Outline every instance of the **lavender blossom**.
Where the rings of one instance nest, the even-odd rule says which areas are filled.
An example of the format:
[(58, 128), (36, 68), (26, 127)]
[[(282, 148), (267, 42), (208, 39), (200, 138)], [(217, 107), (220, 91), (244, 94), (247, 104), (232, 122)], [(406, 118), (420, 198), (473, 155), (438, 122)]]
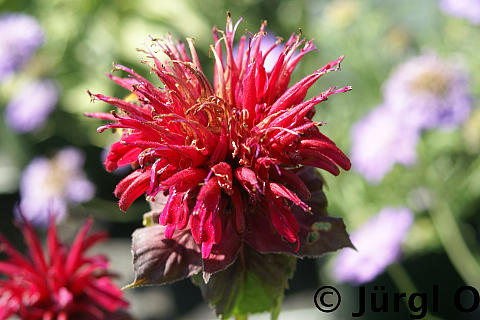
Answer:
[(42, 29), (34, 17), (24, 14), (9, 13), (0, 15), (0, 84), (25, 64), (36, 50), (44, 41), (44, 34)]
[[(276, 46), (278, 39), (273, 33), (267, 32), (263, 37), (260, 46), (260, 50), (263, 56), (268, 53), (265, 59), (263, 66), (267, 72), (271, 72), (278, 60), (280, 55), (284, 48), (284, 44), (279, 42)], [(237, 57), (239, 47), (237, 44), (233, 49), (233, 57)], [(247, 50), (244, 51), (245, 57), (247, 54)], [(270, 48), (272, 50), (269, 52)], [(295, 54), (292, 55), (295, 56)]]
[(407, 234), (413, 222), (414, 218), (412, 212), (406, 208), (394, 208), (386, 207), (380, 211), (378, 215), (372, 218), (351, 235), (351, 240), (357, 250), (344, 249), (337, 257), (334, 264), (334, 276), (337, 281), (342, 282), (348, 282), (356, 285), (368, 282), (374, 279), (383, 272), (387, 266), (399, 259), (401, 252), (401, 245)]
[(416, 124), (425, 129), (440, 127), (445, 128), (453, 128), (461, 124), (468, 118), (472, 105), (472, 98), (469, 92), (469, 82), (468, 75), (462, 67), (453, 61), (440, 59), (434, 54), (429, 53), (411, 59), (397, 67), (385, 84), (384, 89), (385, 104), (397, 110), (404, 117), (408, 117), (408, 121)]
[[(279, 57), (282, 52), (284, 48), (284, 44), (277, 44), (268, 54), (265, 59), (264, 63), (264, 67), (267, 72), (271, 72), (279, 58)], [(278, 40), (277, 37), (270, 33), (268, 33), (262, 38), (261, 49), (264, 55), (265, 55), (271, 47), (275, 45)]]
[(48, 116), (54, 108), (58, 98), (58, 91), (54, 83), (49, 80), (39, 80), (37, 81), (33, 81), (23, 86), (12, 99), (8, 104), (5, 111), (5, 118), (8, 125), (14, 130), (19, 133), (23, 133), (37, 130), (41, 128)]
[(94, 186), (87, 178), (82, 169), (84, 161), (84, 156), (79, 150), (69, 147), (60, 151), (51, 159), (41, 157), (33, 159), (25, 169), (22, 176), (20, 190), (21, 199), (20, 208), (26, 219), (39, 226), (46, 226), (52, 213), (54, 214), (57, 222), (64, 218), (67, 208), (67, 203), (80, 203), (88, 201), (93, 197), (95, 190)]
[(383, 178), (392, 168), (397, 163), (405, 165), (412, 165), (416, 160), (416, 146), (420, 136), (420, 130), (411, 122), (405, 117), (394, 110), (385, 106), (380, 106), (375, 109), (369, 114), (355, 124), (351, 132), (352, 140), (351, 158), (352, 168), (364, 176), (366, 180), (372, 183), (379, 183)]
[(476, 24), (480, 24), (480, 1), (476, 0), (440, 0), (440, 8), (446, 13), (455, 17), (464, 18), (468, 19), (471, 23)]

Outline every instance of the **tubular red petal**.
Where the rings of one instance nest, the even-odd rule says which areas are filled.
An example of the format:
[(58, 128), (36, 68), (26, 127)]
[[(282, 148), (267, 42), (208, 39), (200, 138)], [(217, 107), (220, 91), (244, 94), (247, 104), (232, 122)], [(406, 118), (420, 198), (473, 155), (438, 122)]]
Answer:
[(300, 153), (303, 159), (301, 162), (302, 164), (307, 166), (311, 166), (323, 169), (331, 173), (336, 176), (339, 175), (340, 171), (334, 162), (329, 158), (323, 155), (323, 153), (311, 150), (301, 149)]
[(139, 175), (135, 180), (131, 182), (125, 190), (118, 195), (120, 199), (119, 200), (119, 206), (121, 210), (126, 211), (133, 201), (139, 197), (146, 192), (150, 184), (150, 170), (147, 170)]
[(79, 264), (83, 250), (84, 240), (86, 236), (93, 223), (93, 219), (88, 219), (84, 225), (80, 230), (75, 238), (66, 260), (65, 265), (66, 273), (69, 274), (79, 267)]
[(315, 140), (305, 139), (300, 142), (301, 147), (307, 148), (323, 154), (327, 157), (331, 159), (342, 168), (345, 170), (350, 170), (351, 164), (349, 158), (337, 147), (332, 143), (328, 141)]
[(289, 185), (295, 190), (296, 190), (303, 199), (306, 200), (310, 199), (311, 194), (304, 182), (294, 173), (290, 170), (284, 169), (285, 168), (280, 168), (281, 174), (278, 178), (280, 180), (285, 183)]
[(236, 187), (234, 187), (232, 196), (231, 196), (234, 209), (233, 209), (235, 216), (235, 228), (238, 233), (243, 233), (245, 229), (245, 225), (244, 208), (243, 201), (240, 190)]
[(116, 106), (131, 115), (137, 118), (144, 120), (151, 120), (151, 116), (149, 112), (146, 110), (134, 104), (126, 102), (126, 101), (116, 98), (105, 96), (101, 94), (91, 94), (91, 96), (95, 98), (105, 102)]
[(300, 199), (296, 194), (284, 186), (273, 182), (269, 184), (270, 189), (274, 195), (285, 198), (290, 200), (300, 207), (305, 211), (310, 211), (311, 209), (309, 206), (302, 201)]
[(36, 267), (40, 268), (40, 273), (45, 273), (47, 269), (47, 266), (41, 245), (40, 241), (35, 232), (32, 225), (24, 218), (24, 223), (22, 227), (22, 232), (27, 243), (32, 260)]
[(299, 227), (298, 223), (296, 219), (292, 213), (289, 207), (284, 204), (280, 200), (275, 198), (273, 195), (267, 198), (270, 215), (271, 220), (273, 225), (280, 235), (282, 235), (285, 239), (291, 243), (298, 242), (298, 235)]
[(201, 168), (189, 168), (178, 172), (162, 182), (161, 185), (166, 188), (172, 186), (174, 186), (177, 192), (183, 192), (187, 191), (196, 186), (207, 176), (207, 172)]
[(256, 192), (259, 187), (257, 178), (255, 172), (248, 168), (244, 167), (240, 167), (235, 170), (235, 176), (245, 189), (250, 192)]
[(131, 173), (126, 177), (119, 182), (116, 187), (114, 191), (114, 195), (118, 198), (120, 197), (122, 193), (124, 193), (127, 188), (143, 173), (140, 169)]
[(232, 188), (233, 181), (232, 172), (231, 166), (225, 162), (220, 162), (212, 167), (211, 171), (212, 170), (216, 176), (218, 180), (219, 185), (227, 194), (231, 195), (233, 191)]

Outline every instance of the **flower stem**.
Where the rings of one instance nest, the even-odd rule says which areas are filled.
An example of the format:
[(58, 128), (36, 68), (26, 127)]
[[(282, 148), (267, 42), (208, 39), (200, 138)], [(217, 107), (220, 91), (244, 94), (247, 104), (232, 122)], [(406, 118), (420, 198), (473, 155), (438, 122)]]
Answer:
[(467, 245), (462, 235), (457, 222), (447, 203), (441, 200), (437, 200), (435, 207), (429, 210), (430, 216), (435, 227), (439, 238), (444, 248), (447, 255), (458, 273), (467, 284), (479, 288), (480, 286), (480, 279), (478, 276), (480, 273), (480, 266), (478, 262), (472, 254)]
[(243, 314), (239, 315), (235, 315), (235, 320), (247, 320), (248, 318), (248, 314)]
[(409, 295), (413, 293), (417, 292), (415, 285), (405, 269), (401, 264), (397, 263), (392, 263), (387, 269), (388, 274), (395, 284), (399, 290), (401, 290)]
[[(392, 279), (399, 291), (406, 293), (408, 298), (412, 293), (418, 292), (411, 278), (408, 273), (402, 265), (398, 263), (394, 263), (387, 268), (387, 271), (391, 279)], [(425, 319), (437, 320), (441, 320), (442, 318), (434, 316), (427, 310)], [(410, 310), (410, 307), (407, 299), (402, 299), (405, 303), (407, 309)]]
[(472, 183), (471, 179), (472, 173), (480, 164), (478, 159), (471, 164), (467, 169), (467, 176), (459, 180), (462, 182), (454, 181), (450, 181), (452, 173), (447, 174), (438, 166), (440, 158), (434, 159), (430, 158), (425, 145), (420, 141), (419, 152), (423, 162), (431, 164), (425, 170), (427, 179), (436, 192), (434, 203), (428, 211), (432, 222), (437, 232), (438, 237), (449, 259), (458, 273), (465, 283), (476, 287), (480, 287), (480, 279), (478, 276), (480, 273), (480, 265), (467, 245), (460, 229), (456, 218), (449, 203), (449, 196), (452, 190), (444, 186), (458, 185), (457, 195), (463, 193), (468, 194), (469, 188)]

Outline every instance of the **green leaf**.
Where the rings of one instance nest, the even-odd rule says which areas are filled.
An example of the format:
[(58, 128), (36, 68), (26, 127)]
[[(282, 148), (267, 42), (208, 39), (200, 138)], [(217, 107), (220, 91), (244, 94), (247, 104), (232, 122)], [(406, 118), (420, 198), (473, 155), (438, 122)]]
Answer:
[(216, 314), (224, 319), (227, 319), (233, 316), (243, 316), (252, 313), (267, 312), (271, 312), (272, 319), (277, 319), (283, 298), (284, 289), (288, 287), (288, 281), (293, 275), (295, 269), (296, 261), (295, 257), (279, 254), (262, 254), (246, 245), (241, 250), (240, 256), (235, 263), (226, 269), (212, 275), (206, 284), (200, 272), (192, 278), (193, 282), (201, 288), (203, 297), (215, 308)]

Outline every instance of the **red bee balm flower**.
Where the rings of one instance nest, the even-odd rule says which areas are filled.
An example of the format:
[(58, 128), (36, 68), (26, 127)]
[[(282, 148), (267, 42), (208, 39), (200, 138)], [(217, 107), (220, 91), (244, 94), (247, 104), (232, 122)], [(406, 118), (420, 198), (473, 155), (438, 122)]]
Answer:
[(159, 224), (165, 227), (163, 234), (166, 239), (178, 239), (185, 231), (190, 232), (201, 251), (204, 272), (212, 273), (223, 269), (234, 261), (241, 245), (244, 241), (260, 252), (283, 252), (301, 255), (300, 227), (292, 208), (299, 207), (305, 215), (311, 215), (311, 209), (306, 202), (310, 196), (309, 189), (296, 173), (301, 166), (318, 167), (338, 176), (340, 167), (346, 170), (350, 169), (350, 160), (318, 128), (321, 124), (312, 120), (315, 113), (314, 106), (335, 93), (349, 91), (352, 87), (330, 88), (316, 97), (304, 100), (308, 89), (324, 74), (339, 69), (343, 56), (331, 62), (287, 89), (289, 80), (295, 67), (305, 54), (315, 49), (313, 43), (293, 34), (286, 44), (271, 72), (265, 72), (264, 59), (281, 41), (268, 48), (262, 48), (265, 24), (249, 39), (241, 36), (237, 54), (233, 56), (233, 39), (238, 23), (234, 27), (229, 15), (225, 31), (213, 29), (215, 44), (210, 48), (215, 60), (213, 87), (202, 71), (192, 39), (187, 39), (191, 57), (187, 54), (184, 44), (167, 39), (153, 39), (154, 44), (168, 57), (163, 64), (153, 52), (148, 52), (152, 70), (163, 83), (163, 87), (158, 88), (132, 70), (120, 65), (114, 67), (130, 74), (130, 78), (109, 77), (138, 97), (137, 104), (99, 94), (91, 94), (93, 99), (102, 100), (119, 108), (121, 112), (87, 114), (88, 116), (113, 121), (97, 130), (124, 128), (121, 140), (113, 145), (105, 163), (108, 172), (129, 163), (137, 169), (119, 183), (115, 190), (121, 210), (125, 210), (144, 192), (152, 202), (164, 195), (168, 197), (159, 217)]
[(76, 237), (70, 249), (58, 241), (54, 220), (50, 225), (48, 232), (47, 245), (50, 256), (48, 260), (44, 257), (40, 241), (28, 221), (21, 227), (29, 250), (29, 257), (25, 257), (12, 246), (4, 237), (0, 235), (0, 250), (7, 254), (8, 260), (0, 262), (0, 274), (7, 276), (0, 281), (0, 319), (6, 319), (14, 315), (26, 320), (49, 319), (53, 320), (80, 319), (128, 319), (116, 312), (123, 307), (127, 307), (128, 303), (122, 299), (123, 292), (112, 283), (110, 279), (111, 275), (107, 270), (108, 263), (105, 257), (99, 255), (95, 256), (85, 256), (84, 252), (98, 242), (108, 237), (104, 232), (86, 236), (92, 224), (92, 220), (88, 220)]

